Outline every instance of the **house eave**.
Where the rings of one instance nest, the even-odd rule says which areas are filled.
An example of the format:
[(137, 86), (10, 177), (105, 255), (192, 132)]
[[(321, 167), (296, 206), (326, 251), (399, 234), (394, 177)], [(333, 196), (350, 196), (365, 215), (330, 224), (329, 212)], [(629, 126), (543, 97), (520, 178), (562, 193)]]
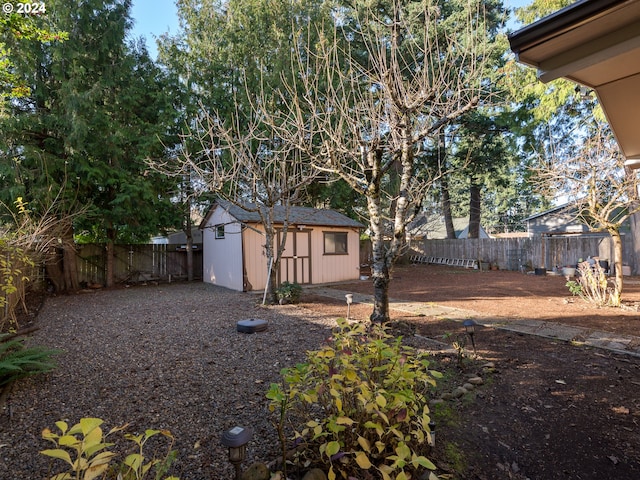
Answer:
[(508, 37), (512, 51), (518, 56), (518, 60), (526, 63), (526, 56), (521, 57), (520, 53), (552, 39), (602, 15), (619, 4), (628, 3), (628, 0), (580, 0), (517, 31), (509, 34)]
[[(539, 79), (545, 83), (560, 78), (565, 78), (595, 91), (626, 160), (640, 160), (640, 137), (637, 133), (640, 122), (640, 0), (581, 0), (509, 35), (510, 46), (518, 61), (537, 69)], [(629, 162), (629, 168), (640, 168), (640, 162)]]

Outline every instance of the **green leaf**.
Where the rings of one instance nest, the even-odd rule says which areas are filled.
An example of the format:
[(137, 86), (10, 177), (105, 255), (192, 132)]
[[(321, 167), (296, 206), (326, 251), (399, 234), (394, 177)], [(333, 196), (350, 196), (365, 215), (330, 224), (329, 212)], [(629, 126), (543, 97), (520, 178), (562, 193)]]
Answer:
[(91, 456), (93, 454), (88, 452), (94, 452), (99, 450), (101, 448), (97, 448), (102, 444), (103, 435), (102, 437), (102, 429), (97, 426), (90, 430), (85, 436), (83, 443), (84, 449), (87, 453), (87, 456)]
[(417, 465), (421, 466), (430, 470), (435, 470), (436, 468), (435, 464), (433, 464), (430, 460), (423, 456), (418, 456), (414, 458), (413, 458), (411, 462), (414, 466), (418, 466)]
[(138, 453), (134, 453), (127, 456), (124, 461), (124, 464), (132, 468), (132, 469), (137, 471), (140, 467), (141, 466), (143, 461), (144, 461), (144, 457)]
[(85, 454), (87, 457), (91, 457), (98, 452), (104, 449), (113, 445), (113, 443), (104, 443), (100, 442), (100, 443), (93, 444), (89, 447), (85, 447)]
[(80, 442), (75, 436), (71, 435), (64, 435), (59, 438), (58, 442), (60, 446), (67, 446), (72, 447), (79, 444)]
[(96, 418), (82, 418), (80, 421), (80, 425), (82, 433), (86, 436), (96, 428), (104, 423), (102, 419)]
[(336, 441), (330, 441), (332, 442), (328, 442), (326, 449), (326, 455), (330, 457), (334, 455), (340, 451), (340, 443)]
[(411, 454), (412, 453), (410, 448), (404, 442), (400, 442), (396, 448), (395, 447), (395, 451), (400, 459), (406, 460), (406, 459), (410, 458)]
[(73, 462), (68, 452), (62, 449), (47, 449), (40, 452), (42, 454), (46, 456), (63, 460), (69, 464), (69, 465), (73, 466)]

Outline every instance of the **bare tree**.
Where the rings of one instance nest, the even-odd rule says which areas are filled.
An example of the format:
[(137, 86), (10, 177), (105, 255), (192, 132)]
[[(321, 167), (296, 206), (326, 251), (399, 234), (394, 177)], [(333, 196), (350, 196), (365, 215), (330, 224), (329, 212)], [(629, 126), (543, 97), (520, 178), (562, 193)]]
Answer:
[[(231, 118), (226, 120), (214, 114), (207, 114), (203, 108), (196, 130), (192, 135), (199, 139), (200, 150), (192, 153), (185, 147), (179, 166), (181, 173), (187, 172), (198, 177), (202, 187), (247, 211), (259, 214), (264, 230), (265, 242), (264, 246), (269, 277), (265, 295), (271, 302), (276, 302), (277, 275), (279, 271), (281, 258), (285, 250), (290, 208), (302, 202), (306, 187), (314, 181), (319, 173), (308, 161), (304, 161), (299, 150), (293, 145), (282, 141), (273, 130), (259, 118), (261, 110), (258, 105), (266, 103), (262, 94), (260, 104), (253, 105), (248, 118), (237, 110)], [(276, 207), (282, 208), (284, 212), (282, 225), (276, 217)]]
[(483, 96), (482, 81), (483, 63), (489, 55), (481, 10), (472, 7), (457, 12), (457, 20), (453, 23), (439, 7), (429, 4), (394, 0), (387, 4), (389, 9), (368, 7), (349, 13), (354, 17), (339, 19), (335, 38), (322, 37), (313, 50), (307, 47), (294, 55), (297, 83), (286, 82), (287, 113), (273, 116), (271, 123), (278, 136), (304, 152), (318, 170), (339, 175), (357, 192), (366, 197), (373, 254), (372, 273), (374, 292), (374, 308), (370, 320), (381, 322), (389, 320), (388, 290), (393, 266), (406, 247), (405, 228), (414, 217), (434, 179), (425, 166), (424, 145), (436, 142), (439, 129), (477, 106)]
[[(47, 198), (48, 203), (44, 210), (37, 213), (33, 213), (28, 202), (21, 197), (16, 198), (13, 207), (0, 202), (0, 331), (4, 330), (5, 325), (8, 321), (13, 329), (18, 327), (15, 312), (20, 303), (26, 312), (25, 296), (28, 286), (35, 278), (38, 270), (44, 265), (52, 282), (57, 280), (52, 274), (51, 261), (58, 263), (55, 252), (61, 247), (70, 226), (75, 219), (86, 212), (86, 208), (78, 208), (75, 212), (63, 209), (61, 197), (62, 188), (53, 199)], [(70, 268), (63, 270), (59, 269), (59, 275), (68, 281), (67, 275), (71, 275)], [(45, 203), (40, 198), (40, 204)]]
[(604, 123), (593, 120), (591, 125), (582, 126), (585, 138), (577, 142), (572, 151), (563, 159), (558, 153), (553, 155), (553, 159), (538, 170), (540, 186), (561, 193), (576, 205), (577, 217), (590, 227), (591, 231), (606, 231), (611, 235), (614, 247), (614, 263), (615, 277), (614, 288), (609, 300), (610, 305), (619, 306), (623, 289), (623, 274), (622, 270), (623, 246), (620, 231), (621, 225), (635, 213), (640, 211), (640, 204), (638, 196), (639, 181), (637, 175), (625, 167), (624, 159), (609, 127)]

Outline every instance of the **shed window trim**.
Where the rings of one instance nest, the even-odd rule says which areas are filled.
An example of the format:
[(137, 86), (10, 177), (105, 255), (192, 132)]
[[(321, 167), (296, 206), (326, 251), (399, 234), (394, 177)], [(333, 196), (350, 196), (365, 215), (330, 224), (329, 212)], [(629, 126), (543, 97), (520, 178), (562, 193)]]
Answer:
[(324, 255), (348, 255), (348, 232), (342, 231), (325, 231), (323, 233)]
[(225, 237), (225, 225), (223, 224), (218, 224), (214, 226), (215, 238), (216, 239), (224, 239)]

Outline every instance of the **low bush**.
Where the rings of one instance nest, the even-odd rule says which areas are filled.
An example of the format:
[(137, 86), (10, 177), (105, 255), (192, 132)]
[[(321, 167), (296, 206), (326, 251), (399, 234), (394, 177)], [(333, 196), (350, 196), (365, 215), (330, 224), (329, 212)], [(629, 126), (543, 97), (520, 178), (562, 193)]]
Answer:
[(280, 304), (297, 303), (301, 297), (302, 291), (302, 287), (297, 283), (292, 283), (285, 281), (276, 289), (276, 294)]
[[(64, 472), (55, 475), (49, 480), (72, 480), (76, 479), (91, 480), (95, 479), (140, 480), (147, 478), (170, 480), (180, 480), (176, 477), (165, 476), (178, 453), (171, 449), (174, 439), (168, 430), (147, 430), (142, 434), (125, 434), (124, 438), (133, 444), (129, 454), (120, 462), (116, 453), (109, 450), (114, 444), (107, 442), (107, 438), (126, 429), (127, 425), (111, 429), (108, 433), (104, 434), (101, 427), (103, 420), (96, 418), (82, 418), (79, 423), (71, 427), (64, 421), (55, 422), (60, 433), (56, 433), (46, 428), (42, 433), (43, 438), (54, 443), (56, 448), (43, 450), (39, 453), (52, 458), (60, 460), (67, 464)], [(158, 458), (146, 458), (144, 450), (145, 444), (153, 437), (160, 435), (170, 440), (167, 453)]]
[(10, 334), (0, 334), (0, 387), (8, 384), (18, 379), (28, 376), (51, 371), (56, 365), (52, 357), (60, 351), (38, 347), (25, 347), (23, 338), (15, 338)]
[[(307, 467), (316, 466), (328, 472), (329, 480), (340, 478), (380, 478), (384, 480), (416, 478), (436, 468), (427, 456), (430, 452), (430, 416), (428, 401), (440, 374), (429, 369), (430, 361), (428, 356), (402, 344), (401, 339), (392, 337), (383, 326), (374, 325), (369, 332), (365, 325), (358, 323), (351, 325), (340, 318), (337, 330), (329, 344), (317, 351), (308, 352), (306, 362), (281, 371), (283, 382), (271, 384), (267, 397), (270, 401), (270, 410), (279, 412), (278, 428), (283, 450), (283, 467), (286, 471), (286, 459), (291, 457), (285, 432), (286, 426), (291, 425), (293, 430), (291, 434), (295, 447), (294, 465)], [(363, 477), (363, 471), (376, 470), (374, 477), (369, 474)]]

